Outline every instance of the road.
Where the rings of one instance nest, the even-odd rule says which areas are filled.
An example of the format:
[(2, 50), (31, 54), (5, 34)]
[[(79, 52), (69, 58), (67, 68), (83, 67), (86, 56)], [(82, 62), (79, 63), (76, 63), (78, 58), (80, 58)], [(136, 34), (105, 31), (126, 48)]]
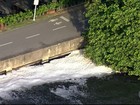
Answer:
[(12, 57), (35, 50), (42, 48), (65, 41), (66, 40), (72, 39), (72, 38), (80, 36), (82, 32), (85, 28), (86, 20), (83, 14), (84, 10), (85, 9), (75, 9), (75, 10), (61, 14), (49, 19), (42, 21), (38, 23), (36, 22), (32, 24), (22, 27), (9, 31), (0, 33), (0, 60), (2, 60)]

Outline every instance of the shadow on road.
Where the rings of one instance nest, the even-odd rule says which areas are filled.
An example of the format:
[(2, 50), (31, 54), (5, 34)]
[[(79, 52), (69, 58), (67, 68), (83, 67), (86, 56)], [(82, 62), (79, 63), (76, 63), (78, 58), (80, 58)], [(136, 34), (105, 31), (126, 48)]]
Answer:
[(69, 7), (74, 9), (72, 10), (68, 10), (69, 16), (70, 16), (70, 20), (75, 28), (77, 29), (77, 33), (78, 32), (82, 35), (83, 32), (85, 32), (88, 26), (88, 20), (85, 16), (86, 9), (84, 4), (79, 4), (81, 5), (71, 7)]

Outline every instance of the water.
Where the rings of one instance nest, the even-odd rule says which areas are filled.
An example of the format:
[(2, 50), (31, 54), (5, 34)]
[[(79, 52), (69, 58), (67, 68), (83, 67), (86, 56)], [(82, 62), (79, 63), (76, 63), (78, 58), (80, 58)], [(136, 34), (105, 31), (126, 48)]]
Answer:
[[(140, 103), (139, 97), (138, 97), (140, 82), (134, 78), (132, 79), (128, 79), (130, 78), (119, 75), (113, 74), (112, 70), (110, 68), (103, 66), (97, 66), (88, 59), (85, 58), (82, 53), (82, 50), (76, 50), (78, 51), (74, 51), (69, 55), (63, 58), (59, 59), (52, 60), (50, 63), (47, 63), (43, 65), (24, 67), (16, 71), (12, 71), (12, 72), (5, 75), (0, 76), (0, 103), (7, 104), (63, 104), (78, 104), (99, 103), (97, 104), (104, 103)], [(132, 98), (132, 101), (128, 100)], [(129, 93), (131, 93), (130, 95), (129, 97)]]

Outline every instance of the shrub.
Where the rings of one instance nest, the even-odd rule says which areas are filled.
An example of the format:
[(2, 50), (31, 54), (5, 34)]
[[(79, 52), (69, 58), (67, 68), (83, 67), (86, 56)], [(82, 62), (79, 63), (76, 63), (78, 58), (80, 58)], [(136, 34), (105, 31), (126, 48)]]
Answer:
[(48, 9), (53, 10), (58, 8), (59, 6), (60, 5), (56, 2), (53, 2), (47, 5)]
[(87, 0), (60, 0), (59, 3), (59, 7), (67, 7), (75, 5), (86, 1)]
[(21, 12), (17, 14), (9, 15), (3, 18), (5, 24), (8, 25), (12, 25), (16, 24), (20, 22), (24, 22), (23, 21), (31, 19), (33, 16), (33, 12), (29, 10), (25, 11), (27, 12)]
[(42, 5), (38, 8), (37, 9), (37, 16), (40, 16), (45, 14), (48, 10), (48, 8), (46, 4), (43, 5)]
[[(21, 12), (16, 14), (5, 16), (7, 17), (2, 18), (1, 16), (0, 21), (0, 22), (6, 24), (7, 26), (16, 24), (22, 22), (24, 22), (25, 21), (33, 18), (33, 11), (29, 10), (24, 11), (26, 12)], [(60, 2), (51, 2), (51, 0), (49, 2), (49, 3), (42, 5), (38, 7), (36, 12), (36, 16), (40, 16), (45, 14), (48, 10), (53, 10), (58, 8), (61, 7), (65, 6), (69, 4), (73, 4), (74, 5), (75, 0), (60, 0)], [(84, 0), (78, 0), (78, 2), (84, 2)]]
[(85, 51), (86, 56), (90, 58), (96, 63), (100, 65), (101, 64), (108, 65), (106, 66), (112, 67), (112, 69), (123, 72), (127, 72), (131, 75), (135, 75), (140, 76), (140, 0), (96, 0), (92, 3), (87, 5), (87, 10), (86, 17), (89, 18), (89, 26), (87, 34), (85, 35), (84, 36), (87, 42), (86, 46)]
[(0, 18), (0, 24), (3, 24), (4, 22), (4, 20), (1, 16)]
[(0, 17), (0, 30), (3, 30), (5, 26), (4, 25), (4, 21), (2, 17)]

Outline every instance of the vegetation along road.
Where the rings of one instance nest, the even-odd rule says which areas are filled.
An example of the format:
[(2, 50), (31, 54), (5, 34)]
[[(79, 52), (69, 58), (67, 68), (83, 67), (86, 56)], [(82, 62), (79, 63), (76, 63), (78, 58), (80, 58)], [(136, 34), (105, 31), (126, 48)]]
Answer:
[(74, 38), (80, 36), (82, 32), (85, 28), (86, 19), (83, 14), (84, 13), (84, 9), (77, 9), (75, 10), (70, 12), (64, 13), (60, 15), (54, 17), (47, 20), (42, 21), (38, 23), (36, 23), (23, 27), (14, 29), (14, 30), (4, 32), (0, 33), (0, 58), (1, 60), (6, 58), (9, 57), (31, 51), (41, 48), (46, 47), (53, 44)]

